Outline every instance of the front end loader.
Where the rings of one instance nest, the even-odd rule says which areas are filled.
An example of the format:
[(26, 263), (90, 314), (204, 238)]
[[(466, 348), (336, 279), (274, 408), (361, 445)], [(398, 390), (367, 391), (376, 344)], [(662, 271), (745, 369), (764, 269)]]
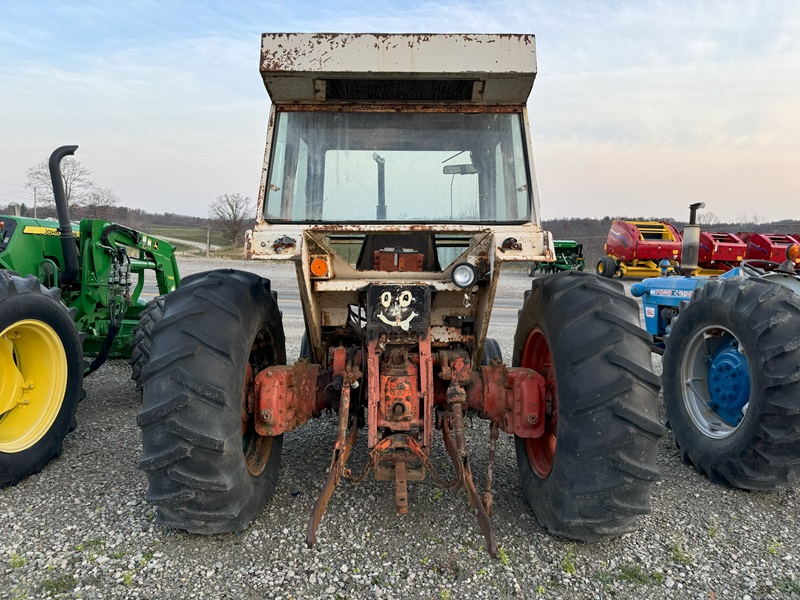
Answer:
[[(344, 480), (357, 482), (369, 475), (394, 483), (396, 512), (409, 511), (409, 483), (428, 477), (449, 490), (464, 489), (492, 555), (498, 549), (491, 520), (494, 450), (500, 432), (514, 437), (523, 492), (540, 523), (553, 533), (581, 540), (604, 539), (631, 531), (649, 507), (649, 488), (657, 476), (656, 445), (661, 433), (657, 412), (658, 379), (650, 370), (649, 336), (640, 328), (637, 302), (623, 295), (621, 283), (574, 270), (536, 278), (523, 300), (510, 363), (504, 363), (498, 343), (488, 337), (489, 317), (503, 264), (554, 261), (552, 237), (541, 228), (526, 105), (537, 69), (532, 35), (263, 34), (260, 73), (272, 101), (256, 225), (246, 241), (251, 259), (295, 264), (305, 320), (304, 358), (287, 365), (281, 314), (269, 280), (237, 270), (212, 271), (196, 277), (166, 298), (163, 321), (153, 333), (151, 358), (143, 373), (144, 407), (138, 419), (144, 445), (141, 466), (149, 478), (148, 500), (158, 507), (157, 522), (203, 535), (244, 529), (270, 499), (276, 487), (284, 435), (328, 410), (338, 413), (338, 431), (324, 485), (310, 516), (305, 540), (312, 547), (336, 486)], [(482, 493), (476, 486), (464, 421), (473, 415), (489, 421), (489, 464)], [(452, 477), (431, 462), (432, 448), (441, 440), (453, 462)], [(360, 433), (369, 451), (367, 463), (355, 467), (348, 459)]]
[[(70, 220), (60, 168), (61, 159), (74, 153), (78, 146), (65, 146), (53, 151), (49, 162), (58, 216), (57, 221), (0, 215), (0, 486), (12, 485), (27, 475), (39, 471), (50, 459), (59, 455), (64, 437), (75, 425), (75, 410), (83, 395), (82, 378), (96, 370), (108, 358), (131, 358), (136, 381), (149, 354), (150, 328), (160, 315), (164, 294), (174, 290), (180, 282), (172, 245), (162, 240), (102, 219), (84, 219), (74, 225)], [(153, 273), (159, 298), (147, 305), (142, 295), (147, 271)]]

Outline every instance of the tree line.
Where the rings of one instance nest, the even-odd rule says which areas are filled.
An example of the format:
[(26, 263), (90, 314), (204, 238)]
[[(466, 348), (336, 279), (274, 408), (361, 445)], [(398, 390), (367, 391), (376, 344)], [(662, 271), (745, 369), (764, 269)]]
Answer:
[[(173, 213), (153, 213), (121, 205), (121, 201), (113, 189), (99, 186), (92, 180), (90, 171), (76, 157), (68, 156), (62, 160), (61, 167), (66, 199), (72, 219), (95, 218), (116, 222), (138, 230), (146, 230), (151, 226), (191, 227), (204, 228), (212, 225), (230, 245), (242, 245), (245, 231), (254, 224), (256, 216), (256, 205), (252, 199), (238, 193), (222, 194), (208, 205), (208, 218), (195, 217)], [(45, 219), (56, 219), (56, 211), (48, 162), (47, 158), (28, 168), (24, 187), (32, 192), (32, 204), (14, 202), (4, 205), (0, 204), (0, 213)]]

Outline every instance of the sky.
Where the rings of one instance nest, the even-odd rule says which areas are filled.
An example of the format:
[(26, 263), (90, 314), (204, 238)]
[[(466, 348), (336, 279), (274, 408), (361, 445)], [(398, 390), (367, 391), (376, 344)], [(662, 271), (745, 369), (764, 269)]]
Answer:
[(270, 102), (258, 72), (261, 32), (352, 32), (535, 33), (539, 72), (528, 104), (542, 217), (656, 216), (686, 219), (690, 202), (705, 202), (707, 210), (726, 222), (757, 213), (765, 221), (800, 217), (800, 2), (793, 0), (472, 1), (362, 0), (273, 2), (247, 1), (4, 0), (0, 1), (0, 203), (32, 201), (32, 192), (24, 187), (26, 170), (62, 144), (79, 144), (77, 156), (98, 186), (112, 188), (125, 206), (206, 217), (208, 205), (220, 194), (235, 193), (257, 198)]

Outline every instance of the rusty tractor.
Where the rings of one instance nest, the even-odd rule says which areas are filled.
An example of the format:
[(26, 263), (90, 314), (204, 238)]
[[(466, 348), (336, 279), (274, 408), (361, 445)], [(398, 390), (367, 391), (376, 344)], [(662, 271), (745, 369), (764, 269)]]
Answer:
[[(657, 477), (656, 446), (662, 431), (657, 415), (658, 378), (651, 372), (649, 335), (640, 328), (637, 302), (625, 296), (620, 283), (575, 270), (536, 278), (521, 305), (511, 365), (503, 363), (497, 342), (486, 337), (501, 266), (510, 262), (552, 261), (555, 257), (552, 237), (541, 229), (526, 106), (536, 73), (535, 45), (532, 35), (263, 34), (260, 72), (272, 102), (256, 224), (246, 243), (251, 259), (295, 263), (306, 327), (305, 358), (287, 366), (281, 315), (269, 281), (247, 272), (223, 269), (196, 276), (166, 298), (163, 317), (153, 330), (150, 360), (143, 373), (144, 407), (138, 419), (144, 445), (141, 466), (149, 480), (148, 500), (157, 506), (157, 522), (203, 535), (244, 529), (269, 501), (276, 487), (284, 435), (327, 410), (338, 412), (338, 429), (327, 478), (310, 517), (306, 539), (310, 548), (335, 488), (343, 479), (357, 482), (370, 474), (394, 482), (397, 513), (408, 512), (408, 482), (430, 477), (449, 490), (464, 489), (492, 555), (498, 550), (491, 521), (494, 448), (500, 432), (514, 436), (522, 489), (540, 524), (555, 534), (581, 540), (599, 540), (631, 531), (649, 507), (649, 489)], [(470, 415), (488, 420), (488, 466), (483, 494), (477, 490), (464, 422)], [(443, 474), (430, 460), (440, 433), (453, 464), (452, 476)], [(370, 452), (365, 465), (353, 469), (347, 462), (361, 429)]]

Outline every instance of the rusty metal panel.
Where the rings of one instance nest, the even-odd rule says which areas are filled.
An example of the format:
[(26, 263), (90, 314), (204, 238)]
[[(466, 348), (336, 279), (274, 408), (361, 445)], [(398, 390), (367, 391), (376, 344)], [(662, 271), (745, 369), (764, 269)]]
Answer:
[(518, 34), (366, 34), (266, 33), (262, 35), (261, 74), (268, 92), (274, 103), (314, 103), (328, 100), (330, 80), (379, 80), (395, 79), (406, 80), (435, 79), (445, 81), (467, 80), (473, 82), (467, 103), (504, 104), (524, 104), (529, 96), (536, 73), (535, 36)]

